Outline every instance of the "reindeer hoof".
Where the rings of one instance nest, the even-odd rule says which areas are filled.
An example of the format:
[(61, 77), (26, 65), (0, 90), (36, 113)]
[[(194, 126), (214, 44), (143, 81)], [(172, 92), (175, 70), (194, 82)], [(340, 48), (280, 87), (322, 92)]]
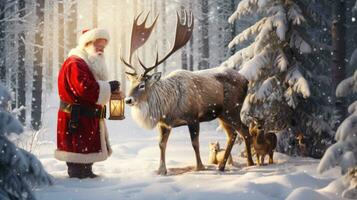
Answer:
[(226, 171), (225, 170), (225, 165), (220, 164), (218, 167), (218, 170), (222, 172)]
[(248, 166), (254, 166), (255, 165), (253, 161), (248, 161), (247, 167)]
[(157, 172), (158, 175), (163, 175), (161, 176), (167, 175), (167, 171), (165, 167), (165, 169), (163, 168), (159, 168)]
[(199, 165), (195, 167), (195, 171), (201, 171), (206, 169), (204, 165), (200, 164), (202, 165)]

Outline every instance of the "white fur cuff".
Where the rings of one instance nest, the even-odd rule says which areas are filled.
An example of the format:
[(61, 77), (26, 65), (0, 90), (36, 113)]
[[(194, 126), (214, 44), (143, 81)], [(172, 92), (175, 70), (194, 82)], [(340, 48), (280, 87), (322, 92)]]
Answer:
[(104, 105), (109, 102), (111, 94), (111, 90), (110, 85), (107, 81), (97, 81), (99, 85), (99, 95), (98, 97), (97, 104)]

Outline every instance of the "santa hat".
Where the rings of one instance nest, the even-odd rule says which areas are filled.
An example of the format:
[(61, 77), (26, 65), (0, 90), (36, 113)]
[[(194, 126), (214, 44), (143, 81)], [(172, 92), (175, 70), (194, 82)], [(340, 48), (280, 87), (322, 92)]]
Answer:
[(109, 42), (110, 39), (108, 31), (107, 31), (103, 29), (95, 28), (93, 29), (87, 29), (82, 31), (82, 35), (79, 37), (79, 41), (78, 46), (81, 46), (79, 47), (84, 48), (87, 43), (92, 42), (98, 39), (105, 39)]

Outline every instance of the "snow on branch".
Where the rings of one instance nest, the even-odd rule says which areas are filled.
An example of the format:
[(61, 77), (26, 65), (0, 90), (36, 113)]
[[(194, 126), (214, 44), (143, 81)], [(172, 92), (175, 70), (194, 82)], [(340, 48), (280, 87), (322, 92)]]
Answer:
[(243, 64), (243, 65), (239, 72), (240, 73), (248, 80), (250, 81), (254, 81), (257, 80), (260, 73), (260, 70), (271, 62), (271, 56), (268, 49), (270, 47), (266, 47), (257, 55), (256, 55), (250, 60)]
[(234, 21), (240, 18), (245, 15), (252, 13), (259, 10), (263, 10), (268, 4), (272, 2), (272, 0), (244, 0), (240, 1), (235, 12), (229, 17), (228, 22), (230, 23), (234, 23)]
[[(254, 55), (254, 51), (255, 43), (252, 43), (251, 45), (238, 51), (232, 56), (227, 60), (221, 64), (221, 66), (225, 67), (236, 68), (234, 67), (239, 66), (246, 60), (251, 59)], [(241, 68), (240, 66), (239, 68)]]
[(261, 31), (262, 27), (265, 23), (267, 19), (268, 18), (264, 17), (253, 25), (245, 30), (239, 34), (229, 43), (228, 47), (231, 48), (249, 39), (252, 35), (256, 34)]
[(275, 82), (276, 81), (275, 77), (269, 77), (268, 79), (264, 80), (262, 84), (259, 88), (258, 91), (255, 92), (252, 97), (254, 102), (258, 101), (262, 101), (266, 99), (266, 98), (270, 96), (270, 95), (273, 91)]
[(294, 69), (287, 73), (285, 81), (286, 81), (293, 90), (295, 92), (302, 94), (305, 99), (309, 97), (310, 95), (310, 91), (308, 83), (306, 79), (305, 79), (297, 68)]
[(350, 140), (357, 139), (357, 116), (356, 114), (352, 114), (344, 120), (338, 128), (335, 136), (336, 141), (345, 141)]
[(286, 71), (289, 64), (289, 62), (284, 52), (280, 49), (279, 49), (277, 53), (277, 55), (275, 59), (274, 65), (279, 68), (281, 72)]
[(348, 108), (348, 112), (351, 114), (357, 114), (357, 100), (351, 104)]
[(349, 167), (354, 167), (357, 163), (356, 157), (357, 155), (357, 116), (355, 113), (344, 120), (344, 121), (338, 129), (336, 133), (336, 137), (337, 143), (328, 148), (326, 152), (320, 162), (317, 171), (321, 173), (327, 170), (336, 166), (336, 165), (340, 165), (342, 173), (346, 173)]
[(273, 24), (270, 16), (266, 21), (262, 27), (261, 31), (260, 32), (257, 36), (254, 42), (255, 43), (255, 47), (254, 50), (255, 54), (256, 54), (266, 46), (267, 44), (272, 43), (273, 43), (273, 38), (271, 37), (271, 33), (273, 30)]
[(288, 23), (286, 18), (286, 14), (283, 6), (278, 4), (270, 9), (273, 9), (275, 14), (271, 17), (273, 26), (276, 28), (276, 33), (280, 40), (283, 41), (285, 40), (285, 35), (288, 29)]
[(291, 36), (290, 43), (290, 47), (298, 49), (301, 53), (311, 53), (312, 50), (310, 45), (295, 31), (294, 30)]
[(251, 107), (251, 102), (253, 98), (253, 95), (249, 93), (248, 93), (243, 103), (240, 114), (240, 117), (243, 123), (247, 124), (247, 123), (249, 120), (250, 113)]
[(336, 166), (336, 165), (340, 165), (343, 174), (346, 173), (348, 168), (350, 167), (354, 167), (356, 164), (356, 159), (355, 155), (351, 152), (352, 149), (356, 149), (357, 147), (357, 140), (352, 140), (354, 141), (339, 141), (328, 148), (326, 151), (317, 168), (318, 173), (322, 173), (327, 170)]
[(354, 75), (340, 82), (338, 86), (337, 87), (336, 92), (336, 96), (339, 97), (343, 97), (348, 96), (351, 92), (351, 91), (355, 93), (357, 92), (357, 70)]
[(292, 2), (292, 4), (289, 8), (287, 15), (289, 20), (295, 25), (301, 25), (303, 21), (304, 23), (305, 21), (305, 19), (299, 6)]

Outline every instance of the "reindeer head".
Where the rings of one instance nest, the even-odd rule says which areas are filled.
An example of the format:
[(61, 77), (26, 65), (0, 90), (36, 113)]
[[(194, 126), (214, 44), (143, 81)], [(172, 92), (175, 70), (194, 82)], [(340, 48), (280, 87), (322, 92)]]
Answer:
[(151, 87), (161, 78), (161, 72), (158, 72), (151, 74), (148, 73), (161, 64), (169, 57), (175, 52), (182, 47), (188, 42), (192, 35), (193, 27), (194, 23), (192, 12), (190, 15), (190, 20), (191, 22), (189, 26), (189, 19), (188, 15), (186, 11), (184, 11), (184, 17), (185, 15), (184, 23), (181, 23), (179, 14), (177, 12), (177, 20), (175, 40), (173, 45), (171, 49), (163, 58), (159, 60), (157, 50), (156, 55), (155, 63), (150, 67), (146, 67), (139, 57), (137, 56), (138, 61), (140, 65), (144, 71), (142, 74), (139, 74), (135, 67), (131, 63), (132, 57), (134, 52), (146, 42), (151, 34), (154, 27), (158, 18), (158, 15), (150, 27), (146, 28), (145, 26), (149, 13), (147, 15), (142, 23), (138, 25), (138, 20), (141, 14), (134, 19), (132, 30), (130, 52), (129, 58), (129, 62), (126, 62), (122, 57), (121, 60), (127, 67), (134, 72), (126, 72), (128, 78), (130, 82), (131, 87), (129, 91), (128, 96), (125, 101), (127, 105), (134, 105), (138, 103), (146, 100)]

